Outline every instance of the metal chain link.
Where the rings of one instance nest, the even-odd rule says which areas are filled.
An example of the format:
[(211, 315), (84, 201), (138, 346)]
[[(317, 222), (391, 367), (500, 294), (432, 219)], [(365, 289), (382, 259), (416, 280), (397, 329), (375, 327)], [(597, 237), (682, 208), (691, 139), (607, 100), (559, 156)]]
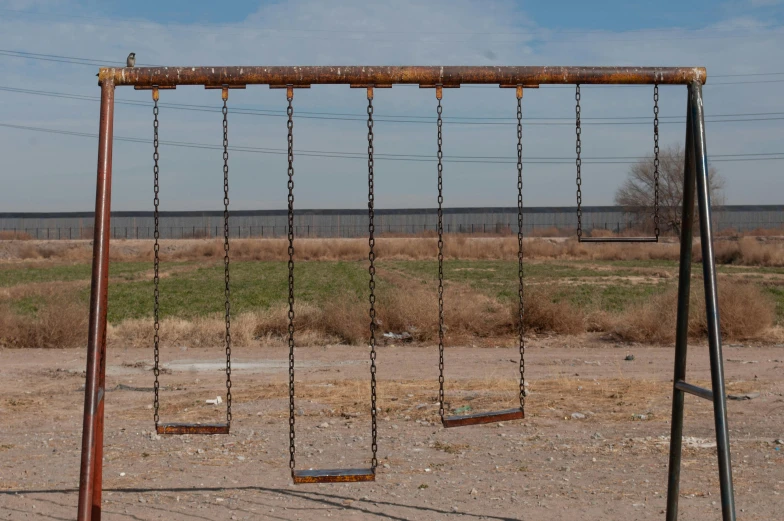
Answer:
[(293, 90), (290, 86), (287, 90), (287, 97), (288, 105), (287, 109), (288, 149), (288, 271), (288, 302), (289, 306), (288, 315), (289, 372), (289, 446), (290, 458), (289, 465), (293, 474), (295, 466), (295, 424), (294, 381), (294, 253), (294, 197), (293, 193), (294, 185), (293, 177), (294, 173), (293, 162), (294, 158), (293, 147)]
[(228, 136), (227, 109), (228, 87), (223, 90), (223, 106), (222, 110), (223, 118), (223, 156), (224, 164), (223, 168), (224, 178), (224, 271), (225, 293), (225, 340), (226, 362), (226, 379), (227, 425), (230, 426), (232, 420), (231, 367), (231, 348), (232, 344), (231, 333), (230, 302), (230, 272), (229, 268), (230, 260), (229, 251), (230, 247), (229, 242), (229, 170), (228, 161), (229, 157), (228, 148)]
[(159, 314), (159, 235), (159, 150), (158, 92), (157, 88), (153, 88), (153, 95), (154, 105), (153, 110), (154, 120), (153, 124), (154, 132), (154, 152), (153, 156), (154, 162), (154, 263), (154, 341), (154, 365), (153, 369), (154, 377), (154, 422), (157, 429), (159, 421), (159, 345), (160, 341), (159, 332), (160, 327)]
[(655, 236), (658, 241), (660, 234), (659, 209), (659, 180), (660, 176), (659, 141), (659, 85), (655, 83), (654, 90), (654, 218)]
[(520, 379), (519, 394), (520, 407), (524, 410), (525, 404), (525, 342), (524, 333), (525, 329), (524, 324), (524, 275), (523, 252), (523, 185), (522, 144), (522, 89), (518, 89), (517, 102), (517, 166), (518, 180), (517, 184), (518, 192), (518, 259), (519, 291), (519, 353), (520, 357), (519, 366)]
[(373, 130), (373, 88), (368, 87), (368, 105), (367, 110), (368, 118), (367, 122), (368, 132), (368, 180), (369, 250), (369, 280), (370, 354), (371, 392), (371, 424), (372, 438), (371, 445), (372, 453), (371, 468), (375, 471), (377, 464), (377, 409), (376, 370), (376, 338), (375, 281), (375, 255), (374, 248), (375, 244), (374, 229), (374, 148), (373, 141), (374, 137)]
[(438, 296), (439, 318), (438, 328), (439, 350), (439, 413), (442, 423), (445, 415), (444, 394), (444, 304), (443, 295), (444, 291), (443, 278), (443, 248), (444, 244), (443, 237), (443, 166), (442, 161), (443, 157), (442, 144), (442, 115), (441, 92), (437, 87), (437, 143), (438, 149), (437, 154), (438, 164), (437, 168), (438, 174), (438, 223), (437, 227), (438, 239)]
[(581, 114), (580, 101), (581, 97), (579, 84), (577, 84), (575, 96), (576, 104), (576, 159), (577, 213), (577, 233), (578, 241), (582, 236), (582, 211), (581, 206), (582, 202), (581, 181), (581, 123), (580, 118)]

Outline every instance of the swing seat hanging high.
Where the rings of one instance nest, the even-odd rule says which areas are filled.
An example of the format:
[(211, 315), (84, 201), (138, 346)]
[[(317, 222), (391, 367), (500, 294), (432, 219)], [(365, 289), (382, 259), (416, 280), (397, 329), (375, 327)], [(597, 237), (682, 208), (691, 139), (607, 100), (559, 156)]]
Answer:
[(639, 237), (584, 237), (582, 226), (582, 194), (581, 187), (582, 183), (581, 170), (582, 163), (581, 156), (581, 102), (580, 84), (578, 82), (575, 93), (576, 107), (576, 164), (577, 206), (577, 234), (578, 242), (585, 243), (659, 243), (660, 232), (659, 223), (659, 182), (660, 174), (659, 169), (660, 165), (659, 154), (659, 85), (654, 83), (654, 106), (653, 110), (654, 116), (653, 124), (654, 128), (654, 146), (653, 163), (654, 167), (653, 178), (653, 213), (654, 235)]
[(231, 342), (229, 247), (229, 191), (228, 176), (229, 170), (227, 106), (229, 85), (205, 86), (206, 89), (222, 89), (223, 139), (224, 206), (224, 269), (226, 382), (226, 421), (219, 423), (159, 423), (159, 398), (160, 387), (159, 382), (160, 323), (159, 274), (159, 240), (160, 236), (159, 217), (159, 159), (158, 116), (159, 86), (152, 86), (154, 125), (154, 241), (154, 403), (154, 420), (157, 434), (178, 435), (205, 435), (229, 434), (232, 417), (231, 370)]

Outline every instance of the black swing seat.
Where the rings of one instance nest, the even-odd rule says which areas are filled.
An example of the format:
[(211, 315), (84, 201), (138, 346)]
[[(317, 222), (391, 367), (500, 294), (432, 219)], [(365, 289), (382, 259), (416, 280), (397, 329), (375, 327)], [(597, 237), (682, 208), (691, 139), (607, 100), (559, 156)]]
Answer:
[(519, 408), (511, 409), (493, 412), (478, 413), (469, 415), (455, 416), (451, 416), (443, 418), (442, 423), (443, 427), (447, 428), (483, 424), (522, 419), (525, 417), (523, 409)]
[(578, 239), (579, 242), (602, 243), (655, 243), (659, 242), (657, 237), (587, 237), (586, 238), (580, 237)]
[(225, 423), (209, 424), (205, 424), (197, 423), (193, 424), (185, 423), (167, 423), (156, 425), (157, 434), (180, 435), (190, 434), (201, 435), (208, 435), (229, 434), (230, 429), (229, 424)]
[(331, 469), (309, 470), (296, 470), (292, 471), (293, 484), (343, 483), (346, 482), (370, 482), (375, 481), (375, 471), (371, 468), (362, 468), (360, 469)]

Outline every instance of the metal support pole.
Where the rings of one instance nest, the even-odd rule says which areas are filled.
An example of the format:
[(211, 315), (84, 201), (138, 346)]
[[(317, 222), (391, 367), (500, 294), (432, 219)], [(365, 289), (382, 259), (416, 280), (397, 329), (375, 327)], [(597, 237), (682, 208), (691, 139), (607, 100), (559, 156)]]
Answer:
[(685, 393), (674, 385), (680, 380), (685, 380), (688, 336), (689, 305), (693, 236), (695, 173), (696, 169), (693, 150), (694, 144), (691, 122), (691, 98), (689, 94), (687, 106), (683, 199), (681, 229), (678, 298), (675, 352), (671, 433), (666, 521), (676, 521), (678, 516), (678, 508), (682, 445), (684, 401)]
[(84, 412), (78, 510), (77, 521), (100, 521), (102, 473), (106, 342), (106, 332), (109, 262), (111, 181), (114, 105), (114, 82), (104, 81), (101, 85), (101, 98), (95, 218), (89, 325), (87, 353)]
[(726, 415), (726, 393), (724, 379), (717, 286), (712, 231), (711, 208), (709, 189), (709, 173), (708, 169), (702, 91), (701, 83), (695, 82), (689, 85), (689, 93), (691, 100), (691, 121), (696, 168), (697, 194), (699, 209), (703, 271), (708, 331), (708, 336), (714, 409), (714, 413), (723, 519), (725, 521), (732, 521), (736, 520), (731, 465), (728, 426)]

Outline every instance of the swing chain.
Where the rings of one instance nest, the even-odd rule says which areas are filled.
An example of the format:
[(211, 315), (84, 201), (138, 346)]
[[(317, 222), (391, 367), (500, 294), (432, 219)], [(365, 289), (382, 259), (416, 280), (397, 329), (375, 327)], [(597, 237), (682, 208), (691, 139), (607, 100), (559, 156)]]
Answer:
[(152, 92), (154, 103), (153, 111), (154, 119), (153, 125), (154, 131), (154, 152), (153, 156), (154, 162), (154, 263), (154, 341), (154, 365), (153, 369), (154, 377), (154, 422), (157, 428), (159, 421), (159, 343), (160, 339), (159, 334), (160, 325), (159, 320), (159, 239), (160, 237), (159, 228), (159, 137), (158, 133), (159, 125), (158, 117), (159, 111), (158, 105), (159, 93), (157, 87), (154, 87)]
[(227, 425), (231, 424), (232, 417), (231, 372), (231, 347), (232, 341), (231, 337), (230, 300), (230, 273), (229, 266), (230, 262), (229, 249), (229, 198), (228, 133), (227, 110), (228, 88), (224, 88), (222, 96), (223, 102), (222, 112), (223, 116), (223, 157), (224, 163), (223, 167), (224, 179), (224, 269), (225, 295), (225, 330), (226, 358), (226, 386), (227, 392), (226, 396), (227, 408)]
[(522, 153), (522, 89), (518, 89), (517, 98), (517, 166), (518, 180), (517, 184), (518, 192), (518, 264), (519, 286), (519, 348), (520, 360), (519, 365), (520, 379), (519, 398), (521, 409), (525, 408), (525, 350), (524, 327), (524, 275), (523, 252), (523, 176)]
[(293, 162), (294, 158), (293, 147), (293, 88), (289, 87), (287, 91), (287, 97), (288, 105), (287, 109), (288, 170), (288, 292), (288, 302), (289, 306), (288, 315), (289, 372), (289, 449), (290, 457), (289, 466), (293, 473), (295, 466), (295, 424), (294, 381), (294, 262), (294, 216), (293, 212), (294, 198), (293, 192), (294, 186), (293, 176), (294, 172)]
[(375, 243), (374, 230), (374, 148), (373, 141), (374, 137), (373, 130), (374, 123), (373, 118), (373, 87), (368, 87), (367, 92), (368, 105), (367, 109), (368, 119), (367, 123), (368, 131), (368, 199), (369, 225), (369, 281), (370, 351), (371, 393), (371, 421), (372, 439), (371, 443), (372, 455), (371, 466), (374, 471), (377, 466), (377, 417), (376, 366), (376, 338), (375, 333), (376, 329), (375, 290), (375, 256), (374, 247)]
[(443, 294), (444, 290), (443, 279), (443, 248), (444, 244), (443, 237), (443, 211), (442, 207), (443, 201), (443, 166), (442, 161), (443, 157), (442, 146), (442, 117), (441, 90), (438, 86), (436, 89), (438, 104), (437, 105), (437, 143), (438, 149), (437, 154), (438, 164), (437, 168), (438, 174), (438, 223), (437, 227), (438, 239), (438, 295), (439, 317), (438, 333), (439, 343), (439, 414), (443, 422), (444, 416), (444, 303)]
[(659, 180), (660, 176), (659, 141), (659, 85), (655, 83), (654, 90), (654, 218), (655, 236), (658, 240), (660, 234), (659, 219)]
[(576, 104), (576, 159), (577, 213), (577, 233), (578, 241), (582, 235), (582, 211), (581, 206), (582, 202), (581, 181), (581, 122), (580, 118), (581, 114), (580, 101), (581, 97), (580, 90), (580, 84), (577, 83), (575, 96)]

